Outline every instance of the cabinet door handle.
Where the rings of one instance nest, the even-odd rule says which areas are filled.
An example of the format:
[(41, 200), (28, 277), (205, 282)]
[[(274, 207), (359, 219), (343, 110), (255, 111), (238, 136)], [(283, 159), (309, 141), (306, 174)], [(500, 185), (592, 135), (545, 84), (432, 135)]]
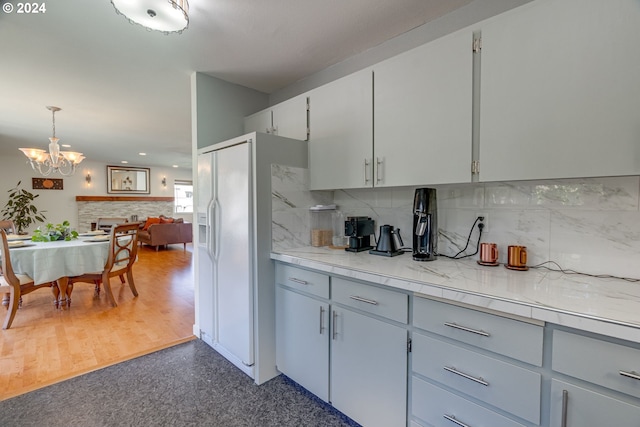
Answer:
[(458, 375), (462, 377), (480, 384), (484, 386), (489, 386), (489, 383), (482, 378), (480, 377), (474, 377), (468, 374), (462, 372), (458, 370), (453, 367), (449, 367), (445, 366), (444, 369), (445, 370), (454, 374)]
[(334, 310), (333, 313), (333, 330), (332, 339), (335, 340), (336, 340), (337, 336), (337, 315), (338, 317), (337, 311)]
[(462, 422), (456, 419), (455, 416), (451, 415), (443, 414), (443, 416), (446, 420), (450, 421), (455, 424), (461, 427), (470, 427), (469, 425)]
[(445, 322), (444, 324), (445, 326), (457, 329), (476, 334), (486, 337), (490, 337), (490, 334), (481, 330), (478, 330), (474, 329), (464, 326), (449, 322)]
[(634, 371), (629, 372), (620, 370), (619, 373), (620, 375), (631, 378), (636, 380), (640, 380), (640, 374)]
[(369, 181), (369, 174), (367, 173), (367, 169), (369, 165), (369, 163), (368, 159), (365, 158), (364, 161), (364, 169), (363, 167), (364, 173), (364, 182), (366, 185)]
[(354, 300), (362, 302), (373, 305), (378, 305), (378, 302), (374, 300), (369, 299), (354, 295), (351, 295), (350, 298)]
[(324, 307), (322, 306), (320, 306), (320, 324), (319, 331), (320, 335), (322, 335), (324, 330)]
[(561, 427), (567, 427), (567, 422), (568, 402), (568, 391), (563, 389), (562, 394), (562, 412)]
[(309, 283), (306, 281), (292, 277), (289, 277), (288, 280), (293, 282), (296, 283), (304, 285), (308, 285)]
[(380, 158), (376, 157), (376, 183), (380, 183), (382, 180), (380, 177), (380, 172), (381, 166), (383, 162)]

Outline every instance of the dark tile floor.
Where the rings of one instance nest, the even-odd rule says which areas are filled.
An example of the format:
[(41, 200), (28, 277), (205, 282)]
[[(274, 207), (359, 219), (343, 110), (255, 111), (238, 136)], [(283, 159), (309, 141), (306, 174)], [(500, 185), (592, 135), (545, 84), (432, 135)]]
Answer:
[(358, 425), (281, 375), (259, 387), (251, 380), (201, 340), (189, 342), (78, 377), (0, 402), (0, 427), (23, 426), (64, 427), (77, 426), (88, 427), (111, 426), (215, 426), (226, 427), (245, 426), (249, 427), (288, 426), (356, 426)]

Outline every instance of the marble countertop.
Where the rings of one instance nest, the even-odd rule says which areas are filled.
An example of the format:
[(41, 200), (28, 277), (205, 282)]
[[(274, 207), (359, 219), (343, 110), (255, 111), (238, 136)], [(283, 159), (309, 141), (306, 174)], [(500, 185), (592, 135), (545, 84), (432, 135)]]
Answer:
[(495, 267), (480, 266), (475, 260), (452, 260), (444, 258), (428, 262), (414, 262), (409, 252), (395, 257), (387, 257), (372, 255), (367, 252), (354, 253), (328, 248), (304, 247), (270, 254), (272, 259), (321, 271), (414, 292), (418, 294), (437, 297), (520, 316), (529, 319), (553, 323), (633, 341), (640, 342), (640, 284), (618, 279), (608, 279), (556, 272), (545, 269), (530, 269), (526, 271), (509, 270), (502, 265)]

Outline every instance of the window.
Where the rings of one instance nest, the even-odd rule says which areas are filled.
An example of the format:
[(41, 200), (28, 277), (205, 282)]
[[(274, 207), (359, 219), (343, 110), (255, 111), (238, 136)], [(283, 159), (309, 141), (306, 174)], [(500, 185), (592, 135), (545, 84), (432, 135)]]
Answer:
[(175, 213), (193, 213), (193, 186), (192, 181), (186, 181), (176, 180), (174, 186), (174, 193)]

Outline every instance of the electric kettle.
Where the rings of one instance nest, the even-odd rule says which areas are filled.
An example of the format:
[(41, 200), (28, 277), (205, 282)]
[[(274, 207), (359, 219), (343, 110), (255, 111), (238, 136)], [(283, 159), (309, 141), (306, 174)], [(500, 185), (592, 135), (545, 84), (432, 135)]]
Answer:
[(395, 256), (403, 253), (402, 249), (403, 243), (400, 233), (400, 229), (395, 229), (392, 225), (380, 225), (378, 241), (375, 249), (370, 250), (369, 253), (371, 254), (387, 256)]

